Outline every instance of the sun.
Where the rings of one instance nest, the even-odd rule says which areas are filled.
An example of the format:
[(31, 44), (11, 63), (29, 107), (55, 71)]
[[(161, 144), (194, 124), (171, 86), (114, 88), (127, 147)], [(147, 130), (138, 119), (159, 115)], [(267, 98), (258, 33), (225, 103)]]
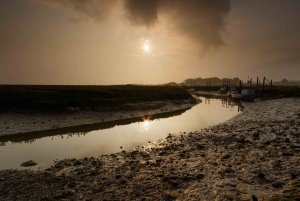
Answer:
[(147, 41), (143, 43), (143, 48), (142, 46), (144, 53), (150, 53), (151, 49), (151, 47), (148, 41)]

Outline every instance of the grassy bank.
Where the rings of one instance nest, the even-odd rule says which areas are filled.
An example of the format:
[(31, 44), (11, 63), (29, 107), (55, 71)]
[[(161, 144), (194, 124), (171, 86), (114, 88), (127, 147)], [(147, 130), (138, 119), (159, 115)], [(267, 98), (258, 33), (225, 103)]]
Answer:
[(144, 101), (181, 100), (191, 98), (190, 94), (182, 88), (169, 86), (150, 86), (128, 85), (100, 86), (50, 86), (28, 85), (0, 85), (0, 111), (4, 112), (7, 111), (37, 111), (39, 112), (44, 111), (48, 112), (49, 111), (66, 111), (71, 108), (82, 109), (91, 109), (116, 108), (125, 107), (126, 104)]

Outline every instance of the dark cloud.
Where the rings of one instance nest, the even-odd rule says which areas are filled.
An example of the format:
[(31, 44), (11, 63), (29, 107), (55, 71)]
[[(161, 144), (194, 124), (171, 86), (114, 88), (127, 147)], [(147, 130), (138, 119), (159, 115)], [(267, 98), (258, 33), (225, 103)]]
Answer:
[[(204, 48), (216, 48), (224, 43), (221, 36), (225, 23), (225, 19), (230, 9), (230, 0), (121, 0), (124, 4), (124, 8), (126, 12), (126, 16), (133, 25), (150, 27), (153, 26), (159, 22), (159, 17), (163, 15), (168, 17), (168, 21), (173, 29), (172, 31), (182, 34), (194, 40), (199, 43), (201, 43)], [(87, 16), (98, 19), (101, 19), (109, 13), (113, 9), (113, 5), (119, 0), (47, 0), (47, 1), (59, 3), (69, 7)]]
[(167, 15), (170, 23), (173, 25), (175, 31), (179, 32), (201, 43), (206, 48), (215, 48), (223, 44), (221, 34), (225, 24), (225, 19), (230, 9), (230, 0), (125, 0), (125, 9), (127, 10), (130, 21), (135, 24), (149, 26), (154, 24), (158, 21), (159, 15)]
[(158, 14), (160, 6), (162, 1), (158, 0), (125, 0), (125, 9), (128, 11), (127, 16), (132, 23), (138, 25), (144, 25), (149, 26), (155, 24), (158, 19)]

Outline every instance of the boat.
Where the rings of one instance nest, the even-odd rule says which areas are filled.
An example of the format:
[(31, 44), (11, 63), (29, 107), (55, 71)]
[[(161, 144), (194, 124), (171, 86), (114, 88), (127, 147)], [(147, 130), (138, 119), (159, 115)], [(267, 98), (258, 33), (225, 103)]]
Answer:
[(223, 94), (226, 93), (227, 93), (228, 89), (226, 87), (222, 87), (219, 91), (218, 89), (218, 92)]
[(254, 101), (255, 97), (256, 97), (255, 94), (254, 90), (246, 89), (242, 89), (240, 93), (237, 91), (231, 91), (231, 95), (232, 99), (244, 100), (249, 101)]

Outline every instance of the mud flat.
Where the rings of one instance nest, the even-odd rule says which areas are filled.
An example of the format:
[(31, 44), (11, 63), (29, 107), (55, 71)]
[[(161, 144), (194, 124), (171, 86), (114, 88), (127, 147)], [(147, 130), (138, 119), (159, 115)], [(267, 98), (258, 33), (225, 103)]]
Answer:
[(129, 152), (124, 151), (117, 154), (101, 156), (97, 158), (67, 159), (56, 162), (53, 166), (43, 171), (26, 171), (8, 170), (0, 171), (0, 200), (279, 200), (285, 198), (289, 200), (299, 200), (300, 174), (300, 98), (289, 98), (250, 103), (246, 103), (243, 113), (222, 124), (193, 133), (183, 133), (179, 136), (170, 135), (165, 139), (154, 143), (150, 143)]
[(38, 131), (52, 130), (69, 127), (107, 122), (164, 113), (189, 108), (196, 104), (197, 100), (190, 95), (187, 91), (179, 87), (164, 86), (128, 85), (96, 86), (79, 86), (23, 85), (0, 85), (0, 136), (27, 133)]
[(48, 114), (40, 113), (26, 113), (8, 112), (0, 114), (0, 137), (10, 135), (18, 135), (27, 134), (35, 132), (57, 130), (64, 128), (79, 126), (91, 125), (100, 123), (104, 123), (141, 117), (162, 114), (181, 110), (190, 108), (197, 104), (200, 100), (192, 99), (185, 99), (187, 100), (173, 101), (169, 100), (163, 101), (151, 101), (147, 102), (135, 103), (127, 104), (131, 107), (137, 108), (129, 111), (125, 110), (121, 111), (76, 111), (68, 113), (52, 113)]

